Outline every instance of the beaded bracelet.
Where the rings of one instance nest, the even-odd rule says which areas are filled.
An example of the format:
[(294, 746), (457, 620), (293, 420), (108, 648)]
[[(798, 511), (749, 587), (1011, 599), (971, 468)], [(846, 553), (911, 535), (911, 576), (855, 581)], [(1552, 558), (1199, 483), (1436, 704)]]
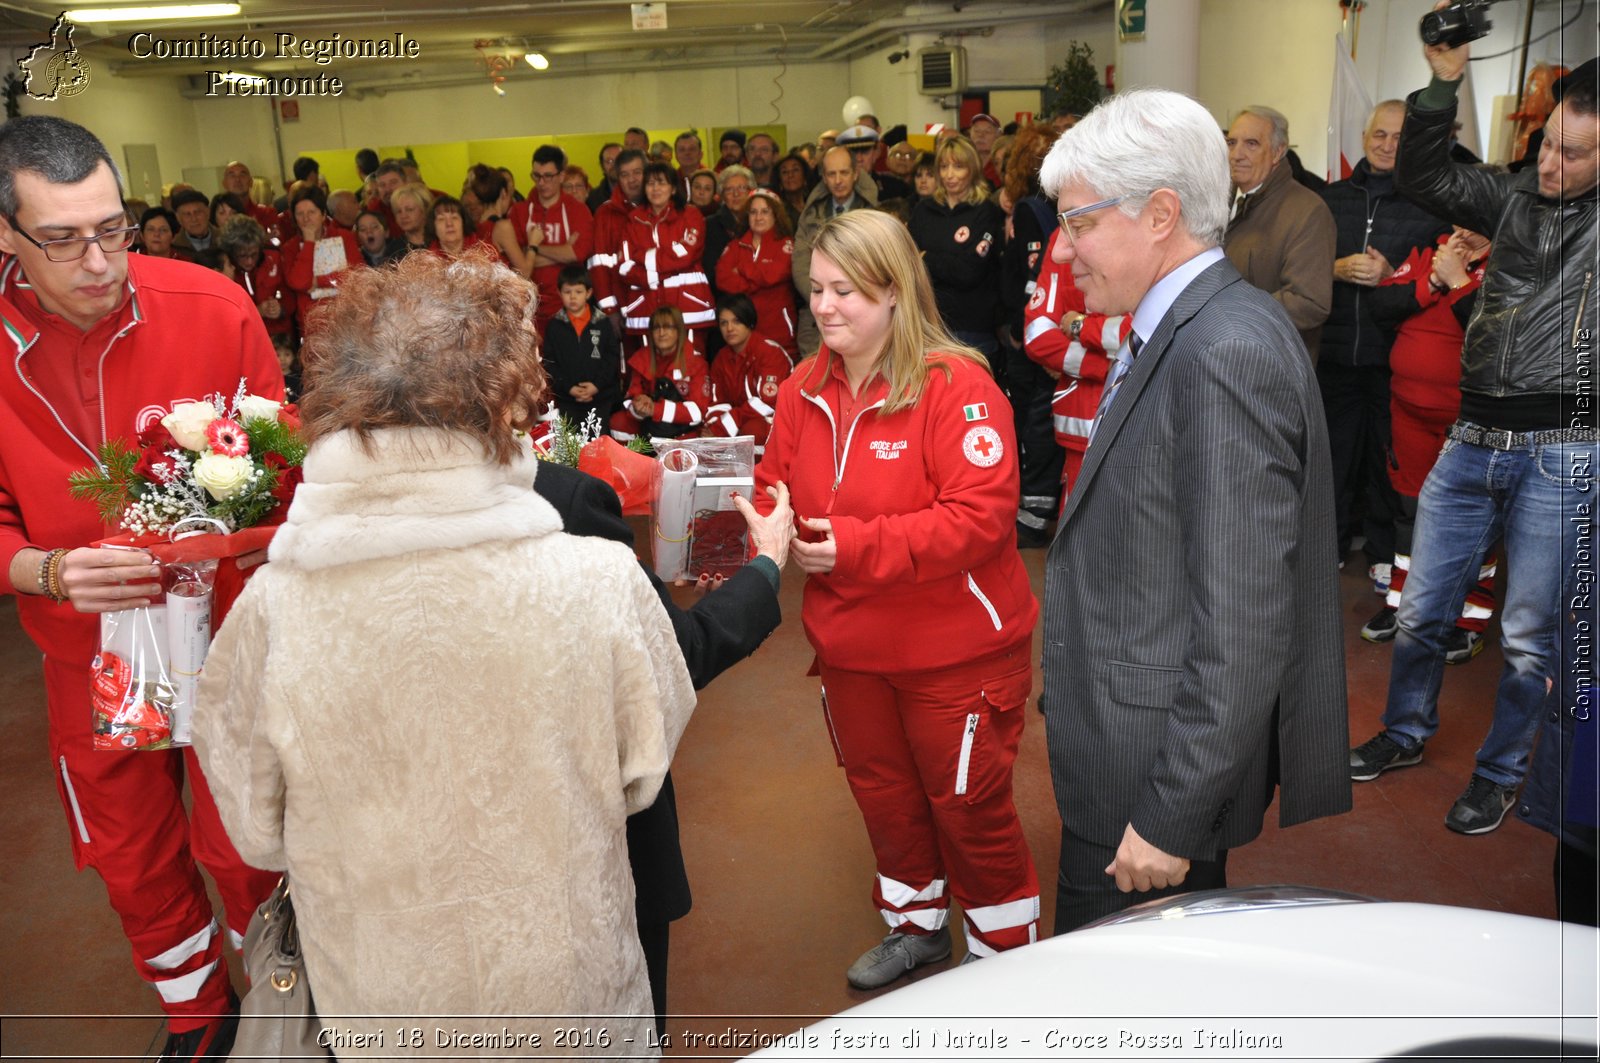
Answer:
[(65, 548), (57, 548), (48, 552), (41, 563), (38, 579), (41, 594), (57, 604), (66, 602), (68, 597), (60, 581), (60, 570), (65, 557), (70, 551)]

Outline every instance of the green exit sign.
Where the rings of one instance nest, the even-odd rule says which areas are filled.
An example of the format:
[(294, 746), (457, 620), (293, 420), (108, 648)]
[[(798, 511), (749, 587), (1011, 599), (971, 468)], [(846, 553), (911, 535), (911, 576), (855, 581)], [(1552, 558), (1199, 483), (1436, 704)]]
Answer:
[(1147, 0), (1120, 0), (1117, 17), (1119, 37), (1120, 41), (1141, 40), (1145, 36)]

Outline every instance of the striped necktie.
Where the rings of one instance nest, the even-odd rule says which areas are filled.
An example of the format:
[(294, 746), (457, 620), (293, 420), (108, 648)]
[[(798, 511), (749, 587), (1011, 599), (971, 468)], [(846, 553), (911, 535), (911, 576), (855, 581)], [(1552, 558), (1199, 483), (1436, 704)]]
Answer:
[(1102, 395), (1089, 434), (1089, 439), (1092, 443), (1095, 432), (1112, 403), (1115, 393), (1133, 366), (1134, 361), (1144, 342), (1138, 335), (1130, 330), (1126, 342), (1118, 349), (1104, 385)]

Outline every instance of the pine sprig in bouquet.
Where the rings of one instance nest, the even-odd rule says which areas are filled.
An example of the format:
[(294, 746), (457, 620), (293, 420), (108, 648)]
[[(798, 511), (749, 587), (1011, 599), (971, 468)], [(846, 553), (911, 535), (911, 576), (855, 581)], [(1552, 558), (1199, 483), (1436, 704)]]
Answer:
[(98, 450), (98, 465), (71, 474), (68, 488), (74, 498), (95, 502), (104, 521), (136, 535), (168, 533), (185, 520), (218, 521), (230, 533), (259, 524), (291, 496), (300, 479), (306, 447), (299, 434), (299, 419), (295, 407), (246, 393), (243, 380), (230, 400), (216, 393), (198, 402), (179, 402), (170, 414), (141, 432), (134, 448), (121, 439), (107, 440)]

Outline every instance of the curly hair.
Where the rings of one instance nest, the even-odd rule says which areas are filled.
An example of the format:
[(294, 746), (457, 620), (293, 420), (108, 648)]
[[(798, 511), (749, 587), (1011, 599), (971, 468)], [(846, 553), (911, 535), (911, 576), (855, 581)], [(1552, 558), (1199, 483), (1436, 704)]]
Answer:
[(312, 312), (303, 356), (305, 391), (300, 407), (307, 443), (341, 431), (352, 431), (370, 453), (372, 432), (382, 428), (429, 427), (465, 433), (480, 441), (488, 458), (508, 465), (519, 451), (515, 433), (533, 427), (546, 383), (534, 325), (535, 286), (487, 256), (470, 255), (451, 261), (429, 254), (414, 254), (384, 268), (352, 270), (344, 277), (339, 297), (321, 301)]
[(267, 236), (263, 227), (253, 218), (246, 214), (241, 213), (229, 219), (220, 231), (218, 239), (218, 248), (232, 260), (236, 261), (241, 253), (252, 248), (258, 252), (268, 245)]
[(1028, 125), (1017, 133), (1002, 176), (1004, 190), (1013, 204), (1020, 202), (1025, 196), (1039, 192), (1038, 176), (1041, 165), (1058, 135), (1051, 127), (1044, 125)]

